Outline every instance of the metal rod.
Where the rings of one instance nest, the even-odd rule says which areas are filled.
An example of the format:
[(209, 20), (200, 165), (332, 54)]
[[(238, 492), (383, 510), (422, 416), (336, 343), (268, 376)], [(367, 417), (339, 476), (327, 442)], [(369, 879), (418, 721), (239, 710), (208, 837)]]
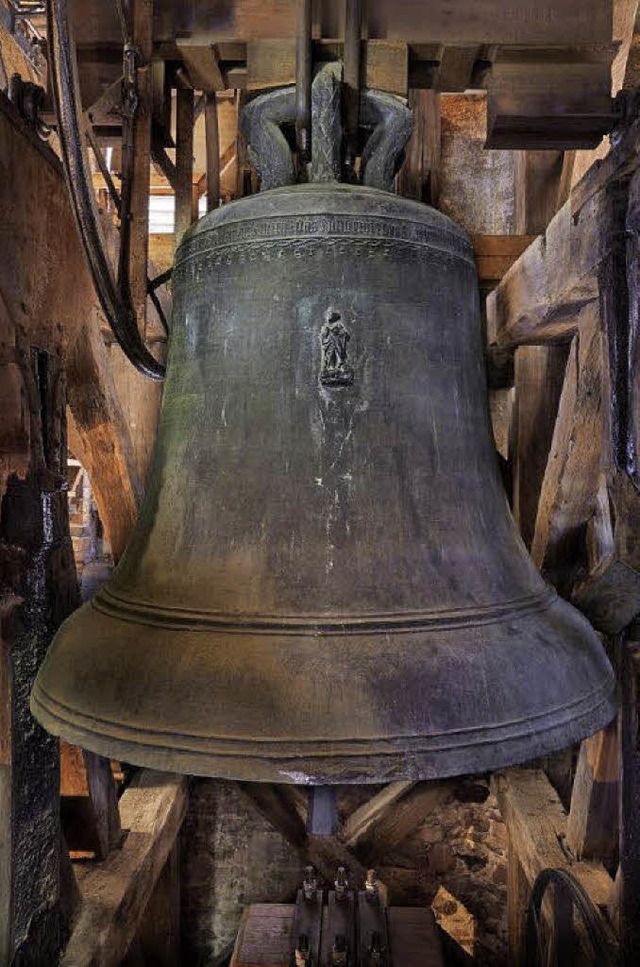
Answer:
[(207, 202), (207, 211), (215, 210), (219, 205), (220, 197), (220, 161), (219, 132), (216, 93), (210, 93), (206, 95), (204, 111), (205, 115), (206, 168)]
[(312, 0), (298, 0), (298, 14), (296, 56), (296, 135), (297, 147), (304, 162), (310, 159), (311, 134), (311, 90), (312, 56), (311, 34), (312, 28)]
[(87, 140), (93, 152), (100, 171), (105, 181), (110, 196), (119, 215), (120, 213), (120, 204), (121, 200), (105, 158), (103, 153), (96, 139), (91, 125), (88, 125), (86, 131)]
[(359, 120), (361, 61), (362, 0), (346, 0), (345, 24), (344, 61), (344, 108), (345, 162), (348, 167), (353, 167), (357, 150), (357, 140)]

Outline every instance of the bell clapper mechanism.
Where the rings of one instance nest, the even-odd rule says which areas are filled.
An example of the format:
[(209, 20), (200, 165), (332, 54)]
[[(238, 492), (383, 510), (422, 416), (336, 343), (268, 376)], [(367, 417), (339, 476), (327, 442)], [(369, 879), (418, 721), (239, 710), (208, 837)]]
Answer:
[[(401, 98), (359, 87), (360, 1), (349, 1), (344, 61), (312, 71), (310, 0), (301, 1), (296, 86), (268, 92), (247, 103), (239, 122), (261, 182), (261, 192), (210, 211), (185, 234), (174, 259), (171, 339), (156, 447), (145, 500), (129, 544), (109, 582), (62, 625), (39, 672), (31, 697), (32, 714), (53, 734), (100, 754), (156, 769), (253, 782), (290, 783), (311, 787), (310, 834), (336, 833), (335, 786), (436, 779), (497, 769), (556, 752), (606, 726), (616, 714), (615, 679), (598, 637), (585, 618), (545, 584), (521, 542), (507, 505), (490, 432), (477, 276), (468, 234), (442, 213), (393, 193), (394, 178), (411, 129), (411, 113)], [(125, 270), (115, 282), (102, 260), (73, 83), (77, 80), (65, 0), (49, 4), (52, 69), (65, 167), (101, 303), (133, 364), (155, 379), (164, 373), (134, 326)], [(337, 872), (327, 896), (328, 963), (388, 967), (392, 956), (384, 898), (374, 874), (354, 892), (346, 871)], [(298, 897), (293, 963), (317, 964), (321, 945), (322, 895), (308, 871)]]

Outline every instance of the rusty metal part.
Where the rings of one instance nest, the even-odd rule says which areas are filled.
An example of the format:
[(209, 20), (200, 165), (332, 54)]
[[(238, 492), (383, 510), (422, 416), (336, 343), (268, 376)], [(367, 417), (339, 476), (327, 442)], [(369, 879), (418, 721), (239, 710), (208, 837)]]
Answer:
[(346, 0), (344, 55), (344, 129), (345, 151), (345, 166), (350, 172), (353, 168), (357, 152), (357, 141), (359, 125), (361, 77), (362, 0)]
[[(127, 761), (185, 773), (311, 785), (424, 779), (491, 770), (560, 750), (607, 724), (616, 712), (615, 679), (599, 639), (586, 620), (545, 585), (519, 538), (505, 499), (489, 425), (482, 333), (473, 250), (467, 234), (440, 212), (396, 195), (363, 186), (307, 184), (260, 193), (208, 213), (192, 228), (178, 250), (172, 283), (173, 309), (169, 364), (153, 468), (136, 529), (112, 579), (58, 633), (31, 696), (34, 713), (45, 726), (77, 745)], [(329, 309), (340, 316), (343, 328), (324, 330)]]
[[(159, 379), (164, 376), (164, 366), (153, 357), (140, 335), (128, 285), (128, 270), (123, 268), (123, 258), (120, 259), (120, 285), (116, 282), (107, 254), (101, 230), (86, 147), (77, 69), (68, 0), (47, 0), (47, 15), (49, 46), (49, 60), (60, 142), (66, 178), (76, 221), (100, 304), (119, 344), (130, 361), (139, 371), (150, 378)], [(120, 203), (122, 224), (125, 229), (124, 246), (126, 251), (126, 228), (128, 217), (123, 177), (123, 190)]]

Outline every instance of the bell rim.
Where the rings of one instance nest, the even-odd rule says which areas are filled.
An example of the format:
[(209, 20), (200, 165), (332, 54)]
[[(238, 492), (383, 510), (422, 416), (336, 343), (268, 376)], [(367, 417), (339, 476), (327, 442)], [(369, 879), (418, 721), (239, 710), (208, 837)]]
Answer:
[[(378, 740), (325, 740), (326, 753), (319, 752), (324, 743), (317, 739), (295, 739), (298, 748), (306, 742), (314, 751), (283, 754), (283, 747), (292, 741), (273, 739), (240, 739), (206, 736), (190, 736), (110, 722), (111, 731), (105, 731), (106, 721), (72, 709), (47, 694), (40, 681), (36, 681), (30, 699), (32, 714), (49, 732), (83, 748), (139, 766), (180, 773), (240, 781), (254, 781), (293, 784), (362, 784), (395, 781), (404, 779), (429, 780), (498, 770), (557, 752), (609, 725), (617, 711), (617, 684), (613, 674), (605, 683), (561, 707), (521, 717), (522, 733), (513, 734), (513, 721), (459, 729), (415, 737), (423, 746), (408, 749), (410, 737), (385, 735)], [(200, 749), (166, 741), (173, 738), (199, 740)], [(537, 719), (548, 723), (532, 732), (531, 723)], [(347, 743), (359, 746), (360, 750), (344, 749)], [(142, 742), (144, 736), (157, 738)], [(128, 731), (134, 739), (123, 737)], [(376, 746), (381, 740), (386, 748)]]

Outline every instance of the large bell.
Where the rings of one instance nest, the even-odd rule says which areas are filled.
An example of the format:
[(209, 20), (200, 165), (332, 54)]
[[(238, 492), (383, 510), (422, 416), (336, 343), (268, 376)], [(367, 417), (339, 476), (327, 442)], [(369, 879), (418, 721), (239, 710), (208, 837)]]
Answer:
[(250, 780), (304, 783), (368, 782), (439, 777), (500, 767), (555, 751), (608, 724), (615, 711), (614, 679), (599, 640), (586, 620), (541, 580), (510, 519), (490, 434), (475, 269), (469, 239), (452, 221), (424, 205), (369, 188), (313, 184), (269, 191), (229, 205), (204, 217), (181, 245), (175, 266), (173, 326), (160, 426), (149, 489), (136, 531), (111, 581), (61, 627), (39, 675), (32, 699), (33, 712), (48, 729), (85, 748), (161, 769)]

